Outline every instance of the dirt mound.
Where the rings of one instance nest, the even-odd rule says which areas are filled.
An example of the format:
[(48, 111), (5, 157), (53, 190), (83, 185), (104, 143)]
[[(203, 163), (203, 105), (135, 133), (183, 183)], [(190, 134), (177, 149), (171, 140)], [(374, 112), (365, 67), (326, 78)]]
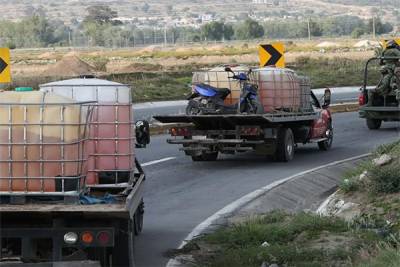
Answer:
[(207, 50), (210, 51), (220, 51), (225, 49), (227, 47), (224, 45), (215, 45), (207, 47)]
[(49, 67), (42, 75), (45, 76), (70, 77), (73, 76), (87, 75), (94, 74), (95, 68), (74, 55), (66, 55), (59, 61), (55, 64)]
[(140, 50), (139, 52), (144, 53), (149, 53), (159, 51), (161, 50), (161, 47), (156, 45), (152, 45), (148, 46)]
[(52, 52), (46, 52), (44, 53), (43, 53), (37, 56), (39, 57), (36, 58), (41, 59), (51, 59), (56, 55)]
[(121, 73), (125, 73), (144, 72), (153, 72), (160, 71), (164, 68), (162, 66), (158, 64), (142, 63), (133, 63), (125, 67), (120, 70)]
[(337, 43), (326, 41), (324, 42), (322, 42), (317, 45), (316, 46), (316, 47), (323, 48), (337, 47), (340, 45)]
[(377, 41), (363, 40), (362, 40), (358, 42), (352, 47), (359, 48), (364, 48), (379, 47), (380, 45), (381, 44)]

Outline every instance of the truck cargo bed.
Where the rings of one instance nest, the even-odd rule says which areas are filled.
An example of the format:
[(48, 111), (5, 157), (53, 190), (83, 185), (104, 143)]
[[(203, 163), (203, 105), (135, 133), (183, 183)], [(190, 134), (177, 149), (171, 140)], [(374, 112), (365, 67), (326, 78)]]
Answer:
[(289, 122), (312, 121), (318, 118), (318, 112), (300, 112), (296, 113), (292, 112), (280, 112), (278, 113), (256, 114), (248, 115), (243, 114), (221, 115), (178, 115), (158, 116), (154, 116), (155, 119), (163, 123), (193, 123), (197, 125), (201, 125), (213, 123), (233, 125), (246, 125), (265, 124), (269, 124)]
[(120, 197), (120, 202), (113, 204), (94, 204), (90, 205), (57, 203), (49, 201), (48, 203), (43, 201), (35, 203), (26, 203), (22, 205), (8, 204), (0, 204), (0, 216), (9, 213), (17, 213), (21, 214), (26, 213), (33, 213), (37, 214), (42, 213), (77, 213), (81, 212), (90, 215), (95, 215), (97, 214), (108, 217), (121, 215), (129, 213), (133, 214), (136, 208), (142, 200), (144, 191), (144, 182), (145, 178), (144, 174), (141, 174), (135, 185), (126, 197)]

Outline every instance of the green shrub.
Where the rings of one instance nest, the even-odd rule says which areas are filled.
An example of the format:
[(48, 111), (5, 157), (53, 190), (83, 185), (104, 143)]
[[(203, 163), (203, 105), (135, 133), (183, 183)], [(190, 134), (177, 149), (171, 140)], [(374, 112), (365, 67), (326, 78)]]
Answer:
[(357, 191), (359, 188), (359, 182), (356, 178), (352, 177), (354, 178), (346, 179), (348, 178), (344, 179), (343, 180), (339, 186), (341, 190), (342, 190), (347, 193)]
[(395, 193), (400, 192), (400, 166), (395, 164), (391, 164), (389, 165), (375, 168), (371, 170), (370, 181), (369, 186), (371, 192), (376, 193)]
[(374, 154), (378, 156), (379, 155), (391, 153), (399, 151), (400, 153), (400, 141), (397, 141), (392, 143), (380, 145), (376, 150)]

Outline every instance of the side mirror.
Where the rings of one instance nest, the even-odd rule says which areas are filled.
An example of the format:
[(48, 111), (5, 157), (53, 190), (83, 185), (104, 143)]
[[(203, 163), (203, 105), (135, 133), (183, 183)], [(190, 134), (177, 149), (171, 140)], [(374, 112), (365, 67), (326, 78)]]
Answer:
[(144, 120), (140, 120), (135, 123), (136, 144), (136, 148), (145, 148), (150, 142), (150, 126), (148, 121)]
[(326, 88), (324, 94), (324, 99), (323, 108), (325, 108), (329, 107), (329, 106), (331, 102), (331, 90), (328, 88)]

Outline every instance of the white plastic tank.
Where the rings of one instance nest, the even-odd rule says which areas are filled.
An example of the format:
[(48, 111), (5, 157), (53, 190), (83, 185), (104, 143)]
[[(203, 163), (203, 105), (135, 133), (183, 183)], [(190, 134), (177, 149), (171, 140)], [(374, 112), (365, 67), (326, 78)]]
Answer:
[(79, 78), (59, 81), (41, 85), (39, 90), (51, 92), (74, 99), (78, 101), (96, 101), (92, 119), (90, 125), (90, 137), (86, 151), (88, 158), (88, 172), (86, 181), (88, 186), (95, 186), (99, 184), (119, 184), (128, 182), (131, 173), (134, 168), (134, 125), (132, 105), (132, 95), (130, 87), (123, 84), (95, 78)]

